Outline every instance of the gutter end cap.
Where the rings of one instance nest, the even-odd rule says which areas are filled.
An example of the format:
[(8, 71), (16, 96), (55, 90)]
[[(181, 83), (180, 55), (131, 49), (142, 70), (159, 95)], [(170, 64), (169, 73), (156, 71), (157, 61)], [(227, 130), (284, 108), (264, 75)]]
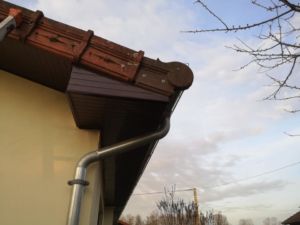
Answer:
[(170, 70), (170, 71), (167, 76), (169, 82), (176, 88), (180, 90), (184, 90), (189, 88), (192, 85), (194, 77), (193, 74), (192, 70), (186, 64), (179, 62), (170, 62), (169, 64), (168, 62), (168, 66)]

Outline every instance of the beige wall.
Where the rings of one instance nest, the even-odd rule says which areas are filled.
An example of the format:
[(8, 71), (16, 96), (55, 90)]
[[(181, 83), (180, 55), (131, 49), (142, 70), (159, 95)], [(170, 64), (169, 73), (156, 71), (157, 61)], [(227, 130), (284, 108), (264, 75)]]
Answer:
[[(66, 223), (71, 187), (67, 185), (67, 181), (72, 179), (76, 162), (85, 152), (97, 149), (99, 133), (95, 131), (81, 130), (76, 127), (65, 95), (53, 90), (5, 72), (0, 70), (0, 185), (0, 224), (11, 225), (65, 225)], [(93, 166), (89, 171), (88, 179), (91, 183), (86, 192), (81, 224), (89, 224), (92, 201), (92, 194), (95, 187), (94, 180), (97, 169)]]

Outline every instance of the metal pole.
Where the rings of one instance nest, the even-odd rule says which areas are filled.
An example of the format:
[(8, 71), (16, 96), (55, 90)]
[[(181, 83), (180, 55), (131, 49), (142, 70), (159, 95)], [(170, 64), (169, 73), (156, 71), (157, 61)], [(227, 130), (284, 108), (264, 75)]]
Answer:
[(1, 42), (9, 31), (19, 26), (22, 21), (22, 11), (19, 9), (11, 8), (10, 7), (8, 16), (1, 22), (0, 23), (0, 42)]
[[(88, 186), (88, 182), (84, 183), (85, 182), (79, 183), (81, 182), (74, 182), (75, 180), (67, 182), (69, 185), (73, 185), (72, 195), (70, 205), (68, 219), (68, 225), (74, 225), (79, 223), (80, 214), (80, 210), (82, 199), (84, 192), (84, 188), (87, 184)], [(81, 177), (84, 181), (85, 180), (86, 174), (86, 169), (80, 168), (77, 167), (76, 170), (75, 175), (75, 179), (80, 179)]]
[(194, 197), (194, 201), (196, 210), (195, 219), (196, 220), (195, 223), (197, 225), (201, 225), (199, 213), (198, 204), (198, 200), (197, 189), (195, 188), (193, 188)]
[(14, 17), (12, 16), (8, 16), (7, 18), (3, 20), (0, 24), (0, 43), (3, 40), (6, 35), (8, 31), (16, 27), (16, 23)]
[(108, 157), (112, 156), (129, 151), (135, 148), (146, 144), (154, 140), (160, 139), (164, 137), (168, 132), (170, 128), (170, 119), (167, 117), (161, 129), (153, 133), (140, 137), (127, 140), (111, 146), (105, 147), (103, 149), (91, 152), (82, 157), (77, 164), (77, 166), (75, 174), (74, 179), (68, 182), (69, 185), (73, 185), (73, 188), (68, 217), (67, 225), (77, 225), (79, 224), (81, 204), (84, 193), (84, 188), (89, 184), (86, 180), (86, 175), (88, 166), (92, 163)]

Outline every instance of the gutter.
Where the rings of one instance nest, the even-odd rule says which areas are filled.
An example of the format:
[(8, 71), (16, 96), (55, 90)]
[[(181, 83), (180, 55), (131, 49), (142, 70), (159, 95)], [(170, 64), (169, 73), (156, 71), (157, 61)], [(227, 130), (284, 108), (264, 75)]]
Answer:
[(101, 160), (105, 158), (114, 156), (134, 149), (137, 147), (144, 145), (152, 141), (160, 139), (164, 137), (168, 132), (170, 128), (170, 118), (166, 116), (164, 123), (161, 128), (157, 131), (153, 133), (139, 137), (126, 140), (121, 142), (86, 154), (78, 161), (75, 173), (74, 179), (68, 182), (68, 184), (73, 186), (72, 195), (70, 205), (67, 225), (78, 225), (79, 223), (81, 206), (82, 198), (83, 200), (84, 188), (90, 183), (86, 179), (87, 169), (90, 164)]

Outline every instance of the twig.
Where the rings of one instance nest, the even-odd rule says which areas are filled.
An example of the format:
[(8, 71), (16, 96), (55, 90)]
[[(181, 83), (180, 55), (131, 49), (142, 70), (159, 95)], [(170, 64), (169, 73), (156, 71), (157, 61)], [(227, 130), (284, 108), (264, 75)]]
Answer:
[(289, 10), (284, 12), (276, 16), (266, 20), (256, 23), (250, 24), (250, 25), (248, 24), (244, 26), (240, 26), (236, 27), (233, 26), (230, 28), (226, 26), (226, 28), (204, 29), (198, 30), (193, 30), (185, 31), (183, 32), (192, 33), (210, 32), (235, 32), (237, 31), (249, 29), (263, 25), (273, 21), (290, 13), (294, 11), (291, 9)]
[(195, 3), (198, 3), (202, 5), (202, 7), (203, 7), (214, 17), (225, 26), (226, 29), (229, 29), (226, 23), (211, 10), (210, 9), (207, 5), (203, 3), (204, 2), (200, 0), (196, 0)]
[(286, 135), (292, 137), (299, 137), (300, 135), (300, 134), (291, 134), (287, 132), (282, 132)]

